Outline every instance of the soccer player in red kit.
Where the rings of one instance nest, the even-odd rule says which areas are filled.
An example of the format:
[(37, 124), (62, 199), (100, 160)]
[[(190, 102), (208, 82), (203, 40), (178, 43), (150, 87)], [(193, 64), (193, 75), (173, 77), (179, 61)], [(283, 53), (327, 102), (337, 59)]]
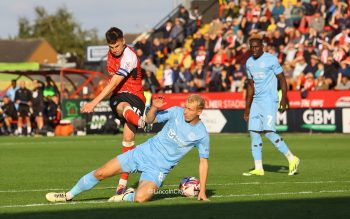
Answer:
[[(110, 98), (110, 106), (115, 116), (124, 123), (123, 144), (122, 153), (135, 148), (134, 140), (137, 127), (144, 128), (146, 124), (141, 117), (145, 109), (145, 101), (146, 101), (142, 85), (142, 76), (140, 62), (135, 52), (131, 48), (127, 46), (121, 30), (115, 27), (111, 27), (105, 34), (109, 48), (107, 64), (107, 69), (110, 76), (109, 82), (99, 94), (93, 100), (82, 107), (80, 111), (87, 113), (92, 112), (95, 106), (112, 92), (113, 92)], [(128, 173), (122, 173), (116, 191), (117, 194), (122, 194), (126, 189), (128, 177)]]

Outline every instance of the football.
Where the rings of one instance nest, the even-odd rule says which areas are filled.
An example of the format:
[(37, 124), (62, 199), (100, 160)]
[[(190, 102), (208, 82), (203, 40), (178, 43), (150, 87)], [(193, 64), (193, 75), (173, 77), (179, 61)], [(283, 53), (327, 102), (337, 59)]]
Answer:
[(185, 177), (185, 178), (181, 180), (179, 187), (179, 191), (180, 190), (182, 195), (186, 197), (193, 197), (197, 196), (200, 190), (200, 184), (199, 180), (194, 177)]

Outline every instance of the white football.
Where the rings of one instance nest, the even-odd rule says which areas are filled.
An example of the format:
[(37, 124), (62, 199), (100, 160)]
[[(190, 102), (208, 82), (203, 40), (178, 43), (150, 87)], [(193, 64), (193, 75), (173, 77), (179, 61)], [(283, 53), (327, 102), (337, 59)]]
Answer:
[(194, 177), (185, 177), (180, 183), (179, 188), (180, 190), (182, 195), (186, 197), (194, 197), (198, 195), (200, 190), (200, 184), (199, 180)]

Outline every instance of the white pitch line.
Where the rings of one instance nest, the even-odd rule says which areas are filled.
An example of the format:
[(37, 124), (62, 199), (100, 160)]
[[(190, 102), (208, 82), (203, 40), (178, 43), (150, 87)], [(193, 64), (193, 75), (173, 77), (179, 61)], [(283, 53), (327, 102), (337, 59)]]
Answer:
[[(207, 184), (207, 186), (223, 186), (244, 185), (262, 185), (267, 184), (265, 185), (278, 184), (325, 184), (346, 183), (350, 183), (350, 181), (304, 181), (290, 182), (286, 181), (284, 182), (237, 182), (222, 184), (215, 183), (211, 184)], [(0, 193), (11, 193), (30, 192), (35, 192), (56, 191), (66, 191), (70, 189), (58, 188), (48, 188), (46, 189), (39, 189), (19, 190), (0, 190)], [(115, 189), (115, 187), (97, 187), (99, 188), (94, 188), (94, 190), (98, 190)], [(177, 184), (171, 184), (167, 185), (162, 186), (164, 187), (175, 187), (180, 186)]]
[[(216, 183), (212, 184), (207, 184), (207, 186), (222, 186), (241, 185), (261, 185), (268, 184), (266, 185), (275, 184), (323, 184), (342, 183), (350, 183), (350, 181), (300, 181), (292, 182), (294, 181), (287, 182), (289, 181), (286, 181), (282, 182), (236, 182), (221, 184)], [(167, 186), (180, 186), (178, 185), (173, 184), (171, 185), (164, 185)]]
[[(333, 193), (350, 193), (350, 190), (323, 190), (319, 191), (310, 191), (290, 192), (270, 193), (266, 193), (244, 194), (238, 194), (220, 195), (216, 195), (209, 197), (212, 198), (220, 198), (241, 197), (247, 197), (268, 196), (275, 196), (296, 195), (303, 195), (312, 194)], [(16, 205), (6, 205), (0, 206), (0, 210), (2, 208), (15, 208), (36, 207), (48, 206), (67, 205), (88, 204), (97, 204), (108, 203), (106, 199), (105, 201), (75, 201), (71, 202), (55, 203), (36, 203), (32, 204)], [(173, 198), (165, 198), (164, 200), (178, 199), (180, 197), (175, 197)]]
[(266, 193), (258, 194), (260, 193), (252, 194), (239, 194), (221, 195), (214, 195), (210, 197), (219, 198), (238, 197), (248, 197), (265, 196), (284, 195), (299, 195), (310, 194), (329, 193), (345, 193), (350, 192), (350, 190), (323, 190), (319, 191), (315, 191), (317, 192), (310, 191), (292, 192), (271, 193)]
[(0, 142), (0, 146), (15, 145), (21, 144), (22, 145), (31, 145), (46, 144), (44, 145), (51, 144), (58, 144), (63, 143), (67, 144), (67, 143), (71, 144), (85, 142), (95, 143), (108, 142), (115, 142), (115, 140), (99, 140), (101, 141), (85, 139), (84, 140), (74, 141), (41, 141), (35, 142), (37, 141), (32, 142), (28, 141), (29, 142)]

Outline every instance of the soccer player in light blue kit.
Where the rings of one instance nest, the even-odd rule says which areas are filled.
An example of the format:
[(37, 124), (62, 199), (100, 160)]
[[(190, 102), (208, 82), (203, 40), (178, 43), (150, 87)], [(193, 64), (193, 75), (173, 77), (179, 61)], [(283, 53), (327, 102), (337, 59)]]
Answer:
[[(275, 126), (276, 114), (279, 107), (282, 112), (284, 112), (286, 108), (286, 99), (287, 85), (283, 70), (276, 57), (263, 51), (263, 39), (257, 34), (251, 37), (249, 41), (251, 54), (253, 55), (247, 60), (246, 66), (248, 78), (248, 82), (246, 108), (244, 114), (244, 118), (248, 123), (248, 129), (250, 133), (251, 141), (251, 149), (255, 164), (255, 169), (249, 172), (242, 174), (246, 176), (257, 175), (262, 176), (264, 173), (262, 162), (262, 143), (261, 134), (264, 134), (270, 141), (281, 153), (285, 155), (289, 162), (289, 171), (288, 175), (294, 175), (297, 171), (300, 159), (292, 154), (285, 142), (276, 132)], [(282, 91), (282, 97), (279, 106), (278, 102), (277, 79), (279, 80)]]
[(204, 107), (204, 100), (200, 95), (193, 94), (188, 97), (184, 108), (178, 107), (173, 107), (157, 113), (158, 109), (162, 107), (166, 104), (162, 97), (153, 100), (152, 106), (144, 121), (149, 124), (156, 122), (167, 122), (161, 131), (156, 135), (134, 149), (120, 155), (112, 159), (101, 167), (83, 176), (69, 192), (65, 193), (50, 193), (46, 194), (46, 199), (51, 202), (65, 202), (71, 200), (80, 193), (91, 189), (101, 181), (107, 178), (123, 172), (141, 172), (138, 188), (135, 191), (131, 188), (127, 189), (125, 193), (113, 196), (108, 200), (111, 202), (128, 201), (143, 202), (150, 200), (173, 167), (194, 147), (198, 148), (200, 160), (199, 163), (200, 191), (198, 196), (198, 200), (208, 200), (206, 193), (206, 183), (208, 171), (209, 143), (209, 136), (204, 125), (201, 121), (199, 117)]

